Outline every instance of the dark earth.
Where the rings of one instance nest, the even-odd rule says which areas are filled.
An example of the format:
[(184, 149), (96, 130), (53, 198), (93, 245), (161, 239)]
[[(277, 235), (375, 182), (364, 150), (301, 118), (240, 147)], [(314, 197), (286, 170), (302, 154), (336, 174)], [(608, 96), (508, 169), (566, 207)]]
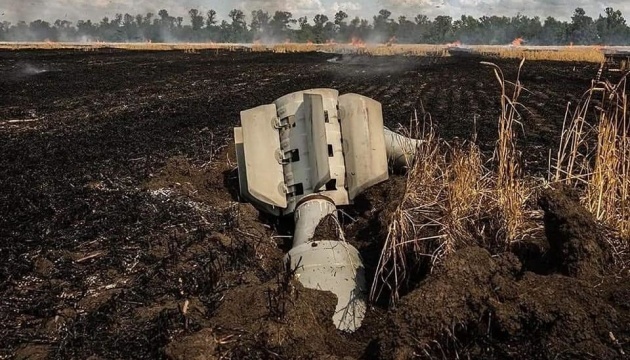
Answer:
[[(384, 298), (372, 305), (363, 326), (353, 334), (338, 333), (331, 321), (336, 299), (332, 294), (303, 288), (283, 269), (283, 256), (290, 245), (290, 221), (268, 218), (238, 199), (232, 131), (242, 110), (264, 104), (293, 91), (324, 86), (365, 95), (381, 101), (387, 126), (407, 125), (415, 112), (430, 114), (440, 136), (450, 142), (474, 137), (485, 152), (491, 152), (496, 136), (500, 89), (491, 69), (476, 58), (347, 57), (321, 53), (285, 54), (210, 51), (191, 54), (182, 52), (66, 51), (0, 51), (0, 358), (31, 359), (158, 359), (281, 358), (350, 359), (465, 358), (476, 359), (626, 359), (630, 350), (630, 280), (610, 255), (605, 234), (567, 188), (541, 192), (537, 205), (544, 213), (545, 233), (499, 253), (476, 247), (461, 249), (430, 272), (418, 272), (394, 310)], [(556, 151), (567, 103), (576, 104), (597, 73), (598, 64), (526, 62), (523, 68), (523, 127), (519, 145), (528, 176), (546, 176), (549, 149)], [(380, 214), (398, 203), (405, 177), (398, 175), (366, 192), (342, 219), (348, 240), (362, 252), (369, 278), (373, 277), (387, 225)], [(519, 61), (495, 60), (509, 80), (515, 80)]]

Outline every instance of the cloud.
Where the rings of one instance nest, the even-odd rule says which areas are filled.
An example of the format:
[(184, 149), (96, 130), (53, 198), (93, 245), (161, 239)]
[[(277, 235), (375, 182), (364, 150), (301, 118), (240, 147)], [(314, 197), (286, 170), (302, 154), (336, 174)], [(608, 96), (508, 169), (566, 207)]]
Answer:
[(362, 8), (361, 4), (356, 2), (334, 2), (331, 7), (331, 11), (335, 13), (342, 11), (351, 14), (355, 13), (361, 10)]
[(396, 0), (226, 0), (218, 2), (205, 0), (0, 0), (0, 21), (8, 20), (15, 23), (19, 20), (32, 21), (40, 18), (50, 22), (60, 19), (75, 21), (81, 19), (91, 19), (97, 21), (106, 16), (112, 18), (116, 13), (145, 14), (149, 12), (156, 13), (161, 9), (167, 9), (172, 16), (182, 16), (188, 23), (188, 9), (195, 8), (204, 12), (212, 8), (216, 10), (220, 19), (226, 19), (229, 11), (234, 8), (242, 9), (247, 16), (254, 10), (262, 9), (271, 13), (277, 10), (290, 11), (294, 17), (323, 13), (331, 17), (339, 10), (347, 12), (351, 17), (358, 16), (370, 18), (383, 8), (388, 9), (394, 13), (394, 17), (399, 15), (424, 14), (430, 17), (445, 15), (457, 17), (463, 14), (479, 17), (485, 15), (500, 15), (513, 16), (519, 13), (529, 16), (539, 16), (543, 18), (550, 16), (569, 21), (576, 7), (583, 7), (589, 16), (596, 18), (608, 5), (623, 12), (626, 18), (630, 18), (630, 0), (608, 0), (605, 4), (598, 1), (583, 0)]
[(463, 14), (475, 16), (475, 17), (497, 15), (513, 16), (519, 13), (529, 16), (538, 16), (542, 18), (553, 16), (559, 19), (569, 20), (576, 7), (583, 7), (588, 15), (595, 18), (609, 6), (622, 11), (626, 17), (630, 17), (630, 3), (626, 0), (609, 0), (605, 5), (600, 2), (588, 0), (576, 0), (572, 1), (562, 0), (376, 0), (381, 8), (386, 8), (394, 12), (403, 13), (411, 12), (416, 13), (422, 13), (429, 16), (442, 15), (447, 15), (458, 17)]
[(443, 4), (443, 0), (388, 0), (387, 3), (393, 8), (401, 8), (405, 9), (412, 8), (420, 8), (430, 6), (440, 5)]
[(261, 9), (265, 11), (272, 12), (280, 10), (281, 11), (288, 11), (295, 15), (296, 13), (303, 14), (325, 13), (325, 8), (321, 0), (247, 0), (245, 1), (241, 1), (237, 6), (238, 8), (243, 9), (246, 13), (250, 13), (251, 11)]

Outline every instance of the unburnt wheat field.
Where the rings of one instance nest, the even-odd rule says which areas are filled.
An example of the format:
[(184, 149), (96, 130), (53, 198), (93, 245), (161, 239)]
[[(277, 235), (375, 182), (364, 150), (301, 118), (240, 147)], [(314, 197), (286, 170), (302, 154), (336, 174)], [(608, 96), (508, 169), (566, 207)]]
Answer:
[[(100, 49), (93, 51), (30, 50), (0, 51), (0, 358), (33, 359), (169, 358), (174, 359), (316, 358), (321, 359), (380, 358), (489, 359), (625, 359), (630, 351), (630, 282), (628, 276), (628, 182), (623, 177), (629, 170), (627, 96), (622, 72), (611, 72), (594, 63), (527, 61), (519, 68), (519, 60), (494, 60), (492, 65), (477, 57), (378, 57), (316, 53), (281, 54), (237, 51), (158, 52)], [(362, 94), (382, 103), (386, 126), (425, 139), (409, 169), (368, 190), (340, 215), (346, 237), (361, 252), (372, 288), (371, 305), (362, 327), (351, 335), (336, 331), (331, 319), (336, 299), (329, 293), (306, 289), (290, 278), (283, 266), (283, 256), (290, 247), (292, 222), (264, 216), (239, 198), (232, 128), (238, 125), (240, 111), (268, 103), (290, 92), (321, 87)], [(613, 126), (601, 125), (606, 119), (617, 119)]]

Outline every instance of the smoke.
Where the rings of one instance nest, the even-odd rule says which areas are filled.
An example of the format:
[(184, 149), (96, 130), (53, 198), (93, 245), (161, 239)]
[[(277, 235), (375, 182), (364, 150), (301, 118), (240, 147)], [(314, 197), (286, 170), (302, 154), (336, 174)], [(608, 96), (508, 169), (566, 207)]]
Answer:
[(0, 68), (0, 73), (5, 80), (12, 81), (18, 81), (16, 82), (26, 81), (34, 77), (53, 71), (60, 71), (58, 70), (51, 70), (48, 66), (40, 65), (36, 65), (25, 62), (19, 61), (14, 63), (8, 62), (4, 67)]
[(41, 74), (46, 72), (49, 70), (37, 67), (36, 67), (30, 64), (23, 64), (19, 67), (22, 67), (17, 71), (21, 74), (27, 76), (31, 76)]

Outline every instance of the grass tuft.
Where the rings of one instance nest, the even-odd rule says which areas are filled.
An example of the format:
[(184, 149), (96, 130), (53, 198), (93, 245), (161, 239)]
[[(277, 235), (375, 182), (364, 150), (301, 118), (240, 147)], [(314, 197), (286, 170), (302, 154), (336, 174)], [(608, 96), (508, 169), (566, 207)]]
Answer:
[(566, 184), (575, 188), (580, 192), (583, 205), (592, 213), (599, 222), (608, 227), (612, 234), (609, 241), (618, 259), (627, 264), (630, 256), (630, 121), (628, 107), (627, 73), (616, 83), (600, 80), (601, 70), (598, 77), (593, 81), (591, 87), (576, 106), (574, 112), (570, 114), (570, 105), (568, 105), (554, 168), (552, 181)]
[(534, 221), (535, 211), (527, 208), (527, 203), (534, 191), (531, 183), (524, 180), (520, 168), (520, 155), (516, 146), (516, 126), (521, 125), (518, 98), (523, 88), (517, 78), (514, 83), (506, 81), (499, 67), (491, 63), (484, 63), (492, 67), (500, 85), (502, 110), (498, 122), (498, 139), (493, 158), (497, 170), (491, 170), (485, 167), (482, 153), (475, 141), (476, 137), (461, 144), (451, 145), (439, 139), (428, 115), (424, 116), (421, 124), (416, 114), (411, 123), (411, 131), (404, 135), (420, 139), (413, 162), (408, 166), (407, 181), (403, 197), (398, 206), (388, 217), (388, 232), (378, 265), (370, 295), (372, 301), (379, 299), (385, 292), (389, 294), (390, 304), (395, 305), (408, 281), (409, 266), (425, 260), (431, 269), (446, 257), (467, 246), (481, 246), (495, 253), (505, 251), (513, 242), (518, 241), (531, 232), (540, 229), (540, 225)]

